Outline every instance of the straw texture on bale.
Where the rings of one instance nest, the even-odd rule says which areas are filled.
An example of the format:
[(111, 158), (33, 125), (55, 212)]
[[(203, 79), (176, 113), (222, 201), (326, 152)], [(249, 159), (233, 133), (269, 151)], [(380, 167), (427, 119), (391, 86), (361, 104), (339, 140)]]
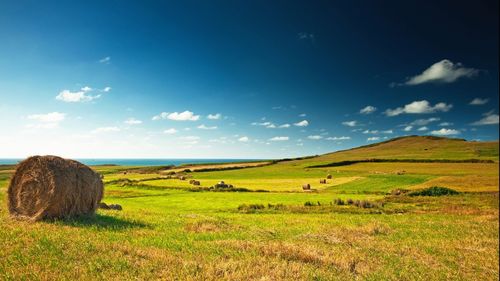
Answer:
[(65, 218), (81, 215), (93, 214), (102, 198), (103, 194), (103, 184), (100, 175), (85, 165), (73, 160), (65, 159), (55, 156), (33, 156), (19, 163), (11, 179), (8, 189), (8, 206), (10, 214), (14, 217), (36, 221), (44, 219)]

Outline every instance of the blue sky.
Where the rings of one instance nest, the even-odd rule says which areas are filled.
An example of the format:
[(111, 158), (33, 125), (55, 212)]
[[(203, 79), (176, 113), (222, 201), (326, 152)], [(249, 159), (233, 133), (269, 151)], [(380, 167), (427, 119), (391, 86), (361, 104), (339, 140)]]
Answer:
[(82, 158), (275, 158), (319, 154), (412, 134), (458, 137), (473, 140), (497, 140), (499, 132), (498, 1), (434, 1), (425, 5), (418, 1), (347, 1), (337, 4), (326, 1), (80, 1), (1, 1), (0, 10), (0, 157), (23, 157), (36, 154), (50, 154)]

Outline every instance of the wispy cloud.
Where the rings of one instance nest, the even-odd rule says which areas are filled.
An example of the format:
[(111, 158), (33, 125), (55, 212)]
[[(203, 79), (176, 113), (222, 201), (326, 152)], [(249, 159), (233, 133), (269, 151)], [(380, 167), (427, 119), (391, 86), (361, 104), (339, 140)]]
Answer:
[(429, 123), (436, 122), (440, 120), (440, 118), (432, 117), (431, 118), (423, 119), (418, 119), (410, 123), (409, 125), (420, 126), (428, 125)]
[(444, 136), (456, 135), (460, 134), (460, 131), (453, 129), (442, 128), (439, 130), (435, 130), (431, 131), (432, 136), (433, 135)]
[(64, 120), (66, 115), (65, 113), (53, 112), (45, 114), (37, 114), (29, 115), (28, 114), (27, 119), (34, 120), (42, 122), (50, 123), (59, 122)]
[(377, 134), (380, 132), (377, 130), (366, 130), (361, 133), (365, 134)]
[(94, 134), (101, 133), (116, 132), (120, 132), (118, 131), (122, 130), (118, 127), (114, 126), (111, 126), (107, 127), (100, 127), (93, 130), (92, 133), (96, 133)]
[(288, 141), (289, 139), (289, 137), (287, 136), (275, 136), (277, 137), (270, 138), (269, 141)]
[(311, 135), (307, 137), (308, 139), (313, 140), (319, 140), (323, 138), (321, 135)]
[(297, 34), (297, 38), (300, 40), (310, 40), (313, 44), (315, 41), (315, 35), (312, 33), (304, 32), (300, 32)]
[(165, 112), (160, 113), (160, 114), (153, 117), (152, 120), (157, 120), (166, 119), (176, 121), (196, 121), (200, 119), (200, 115), (196, 115), (192, 112), (187, 110), (185, 111), (180, 113), (176, 112), (171, 113)]
[(342, 136), (340, 137), (329, 137), (325, 139), (327, 140), (336, 141), (345, 140), (349, 140), (352, 138), (348, 136)]
[(418, 127), (417, 131), (427, 131), (428, 129), (428, 127), (424, 126), (419, 128)]
[(447, 104), (443, 102), (438, 103), (433, 106), (426, 100), (420, 101), (415, 101), (402, 107), (399, 107), (395, 109), (388, 109), (383, 113), (390, 117), (396, 116), (402, 114), (426, 114), (440, 112), (447, 112), (453, 107), (451, 104)]
[(493, 113), (495, 112), (491, 111), (483, 114), (484, 117), (481, 119), (477, 121), (472, 123), (471, 125), (477, 126), (488, 125), (494, 125), (499, 124), (499, 115)]
[(27, 126), (28, 128), (41, 129), (52, 129), (58, 127), (60, 122), (62, 122), (65, 118), (66, 114), (65, 113), (55, 112), (50, 112), (52, 113), (42, 114), (36, 114), (28, 115), (26, 118), (30, 120), (34, 121), (37, 123), (28, 124)]
[(171, 129), (167, 129), (162, 132), (165, 134), (175, 134), (179, 131), (174, 128), (169, 128)]
[(250, 139), (246, 136), (243, 136), (239, 138), (238, 141), (241, 142), (249, 142)]
[(410, 126), (407, 126), (402, 130), (408, 132), (412, 130), (413, 128), (413, 126), (409, 125)]
[(99, 60), (99, 63), (106, 64), (107, 64), (111, 63), (111, 58), (108, 56), (105, 57)]
[(380, 140), (380, 137), (370, 137), (366, 139), (368, 140), (366, 141), (376, 141)]
[(207, 117), (207, 119), (212, 120), (218, 120), (222, 118), (222, 115), (220, 113), (216, 113), (214, 114), (209, 114)]
[(342, 126), (343, 125), (350, 127), (354, 127), (358, 125), (358, 122), (354, 120), (350, 121), (346, 121), (342, 122)]
[[(91, 93), (97, 90), (92, 89), (91, 87), (86, 86), (84, 87), (83, 87), (78, 91), (73, 92), (69, 90), (62, 90), (56, 97), (56, 99), (65, 102), (73, 103), (80, 102), (89, 102), (93, 100), (97, 99), (101, 97), (101, 94), (97, 94), (93, 95)], [(108, 92), (112, 89), (109, 87), (107, 87), (103, 90), (98, 90), (101, 92)]]
[(137, 125), (142, 124), (142, 121), (140, 120), (138, 120), (134, 118), (129, 118), (125, 121), (123, 122), (129, 125)]
[(278, 127), (280, 128), (288, 128), (292, 126), (289, 124), (283, 124)]
[(369, 105), (365, 107), (360, 110), (359, 113), (363, 114), (367, 115), (365, 114), (370, 114), (376, 111), (377, 109), (376, 107)]
[(405, 82), (401, 83), (392, 83), (391, 86), (395, 86), (406, 85), (410, 86), (415, 85), (434, 82), (446, 83), (450, 83), (454, 82), (463, 77), (470, 78), (479, 74), (479, 70), (473, 68), (469, 68), (463, 67), (462, 63), (454, 63), (449, 60), (445, 59), (432, 65), (420, 74), (409, 78)]
[(299, 122), (292, 124), (295, 126), (301, 127), (305, 127), (309, 125), (309, 122), (307, 120), (303, 120)]
[(207, 126), (203, 124), (201, 126), (200, 124), (197, 128), (199, 129), (208, 130), (213, 130), (217, 129), (217, 126)]
[(478, 98), (474, 98), (469, 104), (470, 105), (483, 105), (489, 102), (489, 99)]

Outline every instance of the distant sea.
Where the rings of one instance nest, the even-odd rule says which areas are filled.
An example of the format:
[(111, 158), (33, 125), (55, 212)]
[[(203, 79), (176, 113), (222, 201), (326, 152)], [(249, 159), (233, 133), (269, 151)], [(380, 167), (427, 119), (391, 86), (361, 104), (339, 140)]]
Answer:
[[(74, 159), (87, 165), (104, 165), (108, 164), (124, 166), (156, 166), (173, 165), (178, 166), (184, 164), (226, 163), (239, 162), (259, 161), (261, 159)], [(0, 158), (0, 165), (8, 165), (15, 164), (24, 159), (18, 159)]]

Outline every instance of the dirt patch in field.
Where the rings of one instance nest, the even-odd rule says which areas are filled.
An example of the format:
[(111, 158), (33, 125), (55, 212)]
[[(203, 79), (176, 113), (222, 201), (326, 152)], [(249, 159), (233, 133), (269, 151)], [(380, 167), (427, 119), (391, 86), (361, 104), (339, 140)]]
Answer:
[(207, 218), (203, 218), (205, 219), (199, 219), (191, 221), (186, 223), (184, 228), (186, 232), (203, 233), (219, 232), (226, 231), (232, 229), (232, 226), (227, 222), (223, 220), (217, 219)]

